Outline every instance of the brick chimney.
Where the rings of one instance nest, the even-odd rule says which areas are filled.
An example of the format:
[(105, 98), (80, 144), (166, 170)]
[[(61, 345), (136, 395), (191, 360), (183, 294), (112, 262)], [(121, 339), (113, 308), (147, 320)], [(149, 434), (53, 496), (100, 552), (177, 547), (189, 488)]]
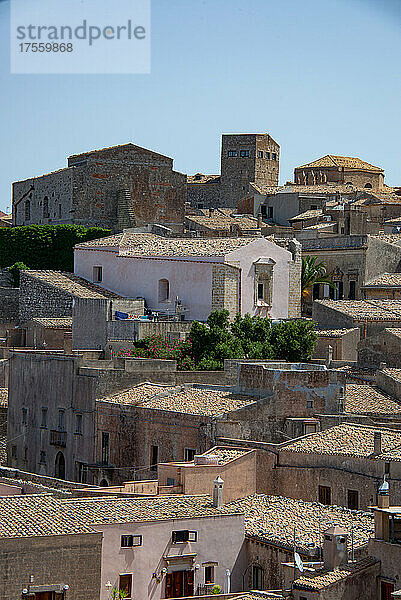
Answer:
[(381, 432), (379, 431), (375, 431), (374, 434), (374, 455), (376, 455), (381, 454), (382, 450), (382, 439)]
[(331, 571), (338, 569), (342, 565), (347, 564), (348, 560), (347, 547), (348, 531), (338, 526), (334, 526), (324, 532), (323, 551), (324, 568)]
[(213, 507), (218, 508), (222, 506), (223, 504), (223, 494), (224, 482), (220, 476), (217, 476), (215, 480), (214, 479), (213, 500)]

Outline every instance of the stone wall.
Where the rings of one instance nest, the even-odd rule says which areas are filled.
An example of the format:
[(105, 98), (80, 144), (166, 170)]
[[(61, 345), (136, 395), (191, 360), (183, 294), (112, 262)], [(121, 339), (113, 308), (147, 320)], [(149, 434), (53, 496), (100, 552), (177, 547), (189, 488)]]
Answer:
[(0, 287), (0, 323), (4, 323), (9, 324), (18, 322), (19, 314), (19, 288)]
[(23, 323), (39, 317), (63, 317), (72, 315), (73, 298), (69, 293), (44, 282), (26, 272), (21, 272), (20, 286), (19, 321)]
[(379, 334), (360, 341), (358, 345), (358, 364), (363, 367), (378, 369), (383, 361), (390, 368), (401, 368), (401, 337), (395, 333), (390, 329), (383, 329)]
[(220, 265), (213, 265), (212, 276), (212, 310), (218, 310), (227, 309), (229, 312), (229, 318), (232, 320), (239, 311), (239, 271), (235, 267), (225, 264)]
[(68, 168), (36, 178), (13, 183), (13, 208), (15, 223), (19, 225), (72, 223), (90, 227), (97, 226), (118, 230), (151, 222), (172, 223), (183, 223), (186, 191), (186, 176), (172, 170), (173, 163), (172, 159), (133, 145), (128, 144), (68, 158)]
[(2, 574), (0, 582), (0, 597), (4, 600), (13, 600), (22, 597), (22, 590), (30, 586), (30, 576), (33, 576), (33, 586), (61, 584), (69, 586), (68, 596), (75, 600), (98, 600), (100, 595), (101, 575), (102, 533), (88, 534), (17, 538), (0, 538), (0, 570)]
[(216, 207), (220, 205), (220, 182), (219, 180), (215, 183), (187, 183), (186, 190), (186, 199), (189, 203), (191, 207), (204, 209)]

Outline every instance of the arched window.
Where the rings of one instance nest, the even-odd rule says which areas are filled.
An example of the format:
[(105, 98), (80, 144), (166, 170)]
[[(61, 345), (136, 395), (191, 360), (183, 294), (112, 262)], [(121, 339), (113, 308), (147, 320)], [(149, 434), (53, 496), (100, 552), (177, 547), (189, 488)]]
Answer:
[(100, 487), (108, 487), (108, 485), (109, 485), (107, 480), (106, 479), (102, 479), (99, 484)]
[(65, 460), (64, 456), (62, 452), (58, 452), (56, 456), (55, 463), (55, 477), (59, 479), (65, 479)]
[(372, 189), (372, 184), (368, 183), (366, 183), (364, 187), (365, 188)]
[(159, 302), (167, 301), (169, 298), (169, 281), (166, 279), (160, 279), (158, 285), (158, 298)]
[(263, 590), (264, 588), (264, 572), (263, 568), (259, 565), (253, 565), (252, 568), (252, 589), (257, 590)]
[(43, 218), (49, 218), (49, 201), (47, 196), (45, 196), (43, 202)]
[(25, 202), (25, 220), (30, 220), (31, 216), (30, 215), (30, 208), (31, 208), (30, 204), (30, 200), (28, 198)]

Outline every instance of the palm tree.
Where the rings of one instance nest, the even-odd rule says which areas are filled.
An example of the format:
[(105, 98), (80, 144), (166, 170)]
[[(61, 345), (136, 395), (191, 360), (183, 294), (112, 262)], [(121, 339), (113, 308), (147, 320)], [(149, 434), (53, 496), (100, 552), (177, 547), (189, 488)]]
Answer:
[(307, 256), (302, 259), (301, 290), (302, 298), (306, 298), (309, 296), (311, 288), (316, 284), (326, 284), (333, 288), (335, 287), (333, 282), (327, 277), (327, 272), (325, 264), (322, 262), (317, 263), (317, 256)]

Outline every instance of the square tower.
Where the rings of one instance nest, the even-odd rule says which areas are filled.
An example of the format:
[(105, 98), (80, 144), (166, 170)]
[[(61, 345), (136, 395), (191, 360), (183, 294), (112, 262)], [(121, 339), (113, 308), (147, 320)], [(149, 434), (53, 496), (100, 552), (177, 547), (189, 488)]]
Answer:
[(254, 183), (261, 187), (278, 187), (279, 175), (279, 155), (280, 147), (269, 134), (223, 134), (222, 138), (221, 161), (221, 184), (220, 205), (228, 207), (237, 207), (239, 200), (248, 194), (248, 183)]

